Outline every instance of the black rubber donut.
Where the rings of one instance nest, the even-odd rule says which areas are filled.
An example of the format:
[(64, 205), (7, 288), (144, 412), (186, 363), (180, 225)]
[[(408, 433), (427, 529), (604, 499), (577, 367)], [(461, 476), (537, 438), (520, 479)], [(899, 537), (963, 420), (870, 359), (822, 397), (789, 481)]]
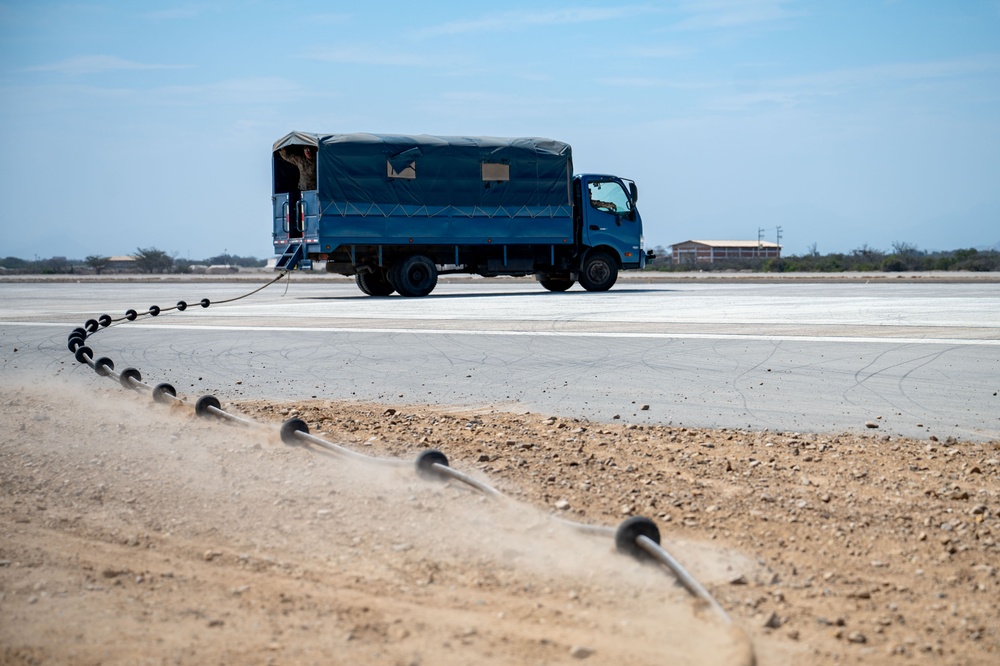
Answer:
[(129, 321), (133, 321), (137, 318), (138, 314), (135, 309), (128, 309), (125, 314), (125, 318)]
[(434, 467), (435, 463), (440, 464), (446, 467), (450, 465), (444, 453), (436, 449), (426, 449), (419, 454), (416, 459), (416, 469), (418, 474), (424, 478), (435, 479), (439, 479), (444, 478), (441, 472), (437, 471)]
[(114, 368), (114, 364), (111, 358), (101, 357), (95, 361), (94, 366), (95, 372), (100, 376), (104, 377), (108, 376)]
[(207, 298), (203, 298), (200, 302), (201, 307), (206, 308), (210, 307), (211, 301)]
[(149, 308), (149, 314), (154, 317), (158, 315), (160, 312), (160, 308), (156, 305), (151, 305)]
[(215, 396), (209, 395), (205, 395), (198, 399), (195, 405), (195, 411), (198, 416), (215, 416), (209, 411), (209, 407), (213, 407), (217, 409), (221, 409), (221, 403)]
[(151, 391), (152, 398), (156, 403), (165, 404), (170, 402), (172, 398), (176, 398), (176, 390), (170, 383), (159, 383)]
[(78, 337), (85, 338), (87, 337), (87, 332), (84, 328), (78, 327), (73, 329), (73, 331), (69, 334), (68, 338)]
[(97, 319), (101, 327), (107, 327), (112, 323), (112, 318), (107, 314), (103, 314)]
[(124, 388), (131, 389), (137, 388), (132, 385), (131, 379), (137, 382), (141, 382), (141, 374), (137, 369), (129, 367), (125, 369), (120, 373), (119, 378), (120, 383)]
[(93, 333), (99, 328), (99, 324), (97, 320), (93, 319), (90, 319), (85, 322), (84, 327), (89, 333)]
[(186, 310), (187, 306), (187, 303), (183, 300), (181, 300), (177, 302), (177, 307), (178, 311), (182, 311)]
[(291, 446), (300, 445), (300, 443), (295, 435), (296, 432), (300, 432), (309, 433), (309, 428), (307, 424), (304, 420), (297, 418), (293, 418), (284, 422), (281, 427), (280, 432), (281, 439), (284, 444)]
[(89, 347), (85, 346), (81, 346), (76, 349), (74, 356), (79, 363), (83, 364), (87, 363), (88, 359), (93, 357), (93, 351)]
[(658, 527), (651, 519), (640, 516), (633, 516), (622, 522), (616, 531), (615, 538), (616, 549), (621, 553), (629, 555), (639, 560), (650, 559), (650, 555), (635, 542), (639, 536), (645, 536), (660, 545), (660, 533)]
[(78, 348), (84, 346), (84, 338), (80, 337), (71, 337), (68, 342), (68, 350), (75, 353)]

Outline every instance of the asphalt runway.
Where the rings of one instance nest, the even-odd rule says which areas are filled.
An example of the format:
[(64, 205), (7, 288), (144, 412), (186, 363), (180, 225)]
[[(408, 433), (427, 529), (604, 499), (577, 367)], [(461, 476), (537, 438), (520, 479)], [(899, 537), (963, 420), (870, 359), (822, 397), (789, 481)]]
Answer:
[(487, 408), (629, 422), (828, 433), (850, 432), (983, 441), (1000, 438), (1000, 283), (939, 283), (903, 279), (857, 280), (844, 283), (656, 282), (641, 278), (622, 280), (608, 293), (588, 293), (578, 287), (558, 295), (524, 280), (443, 280), (431, 296), (421, 299), (366, 297), (348, 279), (279, 282), (248, 298), (218, 305), (260, 286), (243, 282), (118, 283), (0, 283), (0, 354), (4, 376), (11, 381), (69, 381), (89, 386), (109, 383), (73, 360), (65, 345), (69, 330), (103, 313), (119, 318), (128, 308), (169, 307), (181, 298), (193, 304), (205, 297), (217, 304), (113, 325), (88, 340), (96, 355), (112, 357), (117, 369), (136, 366), (149, 384), (167, 381), (192, 399), (209, 392), (223, 399), (349, 399)]

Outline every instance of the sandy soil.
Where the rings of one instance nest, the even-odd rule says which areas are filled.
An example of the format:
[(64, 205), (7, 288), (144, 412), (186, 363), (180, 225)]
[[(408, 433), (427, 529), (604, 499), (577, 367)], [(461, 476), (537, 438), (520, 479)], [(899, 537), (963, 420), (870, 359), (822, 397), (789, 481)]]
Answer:
[[(750, 662), (750, 645), (759, 664), (920, 663), (993, 664), (1000, 661), (1000, 586), (997, 581), (1000, 492), (1000, 442), (915, 441), (885, 437), (874, 427), (868, 436), (698, 430), (603, 423), (497, 411), (311, 401), (285, 405), (249, 402), (225, 407), (271, 425), (254, 429), (194, 416), (189, 404), (164, 407), (98, 379), (84, 383), (78, 378), (29, 386), (0, 382), (0, 663), (493, 664), (734, 664)], [(647, 515), (659, 523), (666, 548), (702, 581), (734, 619), (737, 629), (729, 628), (672, 582), (667, 572), (616, 553), (611, 539), (583, 534), (555, 518), (613, 527), (630, 515)], [(419, 479), (410, 466), (367, 465), (279, 441), (276, 425), (293, 415), (306, 421), (314, 433), (368, 455), (411, 460), (427, 446), (445, 451), (453, 466), (505, 492), (514, 502), (492, 502), (464, 485)]]

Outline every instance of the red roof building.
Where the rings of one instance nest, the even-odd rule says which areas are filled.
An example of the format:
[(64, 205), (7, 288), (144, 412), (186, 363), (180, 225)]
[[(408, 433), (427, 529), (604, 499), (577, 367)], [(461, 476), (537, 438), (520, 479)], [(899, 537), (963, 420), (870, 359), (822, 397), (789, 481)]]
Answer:
[(697, 263), (702, 262), (711, 263), (730, 260), (766, 258), (780, 258), (781, 245), (765, 241), (735, 240), (691, 240), (672, 245), (672, 257), (674, 263)]

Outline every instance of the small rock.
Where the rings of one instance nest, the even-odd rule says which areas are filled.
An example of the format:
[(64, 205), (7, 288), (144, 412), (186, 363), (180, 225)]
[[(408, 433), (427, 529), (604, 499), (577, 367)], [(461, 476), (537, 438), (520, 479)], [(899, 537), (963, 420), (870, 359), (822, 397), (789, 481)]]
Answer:
[(863, 644), (867, 642), (867, 639), (865, 635), (857, 631), (853, 631), (848, 634), (847, 639), (849, 642), (857, 644)]
[(571, 506), (569, 502), (565, 499), (560, 499), (555, 503), (555, 507), (559, 510), (568, 510)]
[(729, 580), (729, 584), (734, 585), (747, 585), (748, 581), (745, 575), (741, 574)]
[(207, 550), (203, 555), (203, 559), (208, 562), (210, 562), (217, 558), (222, 556), (222, 552), (215, 550)]
[(775, 612), (771, 612), (767, 619), (763, 624), (763, 627), (772, 629), (776, 629), (781, 627), (783, 623), (781, 619)]
[(576, 659), (586, 659), (594, 654), (595, 650), (584, 646), (573, 646), (570, 651), (570, 656)]
[(879, 424), (873, 421), (867, 421), (865, 424), (866, 427), (872, 429), (876, 429), (880, 427)]
[(648, 404), (644, 404), (640, 406), (640, 410), (643, 411), (647, 411), (650, 409), (650, 405)]

